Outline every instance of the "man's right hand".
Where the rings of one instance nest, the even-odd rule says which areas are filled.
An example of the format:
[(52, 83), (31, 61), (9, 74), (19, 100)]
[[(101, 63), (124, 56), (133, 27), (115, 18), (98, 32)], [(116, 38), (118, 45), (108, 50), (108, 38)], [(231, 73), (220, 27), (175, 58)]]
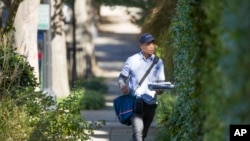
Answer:
[(130, 90), (128, 86), (124, 84), (122, 84), (121, 86), (120, 84), (120, 89), (121, 91), (124, 95), (129, 94), (129, 90)]

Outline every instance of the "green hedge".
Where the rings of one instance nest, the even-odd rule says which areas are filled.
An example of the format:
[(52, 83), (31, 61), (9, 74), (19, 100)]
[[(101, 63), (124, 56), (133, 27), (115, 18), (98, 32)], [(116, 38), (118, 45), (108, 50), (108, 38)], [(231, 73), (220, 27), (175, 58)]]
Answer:
[(213, 141), (227, 140), (230, 138), (228, 133), (230, 124), (250, 124), (250, 105), (249, 101), (250, 95), (250, 75), (247, 70), (249, 69), (250, 63), (250, 32), (249, 34), (250, 26), (250, 21), (248, 13), (250, 12), (250, 2), (246, 0), (239, 1), (227, 0), (218, 1), (214, 0), (211, 1), (205, 1), (203, 6), (207, 16), (206, 23), (209, 27), (210, 31), (206, 39), (206, 47), (207, 45), (206, 57), (204, 61), (202, 81), (203, 80), (203, 98), (204, 105), (203, 109), (206, 113), (206, 119), (204, 123), (204, 140), (206, 141), (215, 140)]
[[(162, 102), (159, 103), (165, 106), (160, 106), (160, 110), (157, 110), (157, 120), (159, 123), (160, 137), (156, 140), (173, 141), (177, 140), (190, 141), (196, 140), (209, 141), (214, 141), (229, 140), (229, 124), (250, 124), (250, 119), (249, 109), (250, 105), (249, 101), (250, 95), (250, 74), (247, 72), (250, 65), (250, 35), (249, 31), (250, 25), (250, 20), (248, 15), (250, 2), (246, 0), (239, 1), (227, 0), (218, 1), (214, 0), (206, 0), (198, 2), (194, 2), (194, 0), (178, 0), (176, 7), (176, 12), (172, 18), (170, 26), (167, 23), (158, 27), (145, 28), (144, 31), (154, 31), (160, 39), (161, 49), (157, 52), (163, 57), (165, 61), (172, 57), (173, 73), (168, 73), (172, 79), (176, 87), (172, 94), (167, 97), (162, 97), (158, 99)], [(153, 20), (146, 24), (154, 24), (157, 17), (152, 16)], [(157, 23), (166, 21), (165, 16), (161, 22), (158, 17)], [(165, 56), (170, 52), (172, 54)], [(166, 9), (161, 11), (167, 11)], [(177, 98), (176, 100), (170, 100)]]
[(204, 15), (199, 5), (191, 2), (190, 0), (179, 0), (177, 4), (175, 17), (173, 17), (170, 29), (169, 29), (172, 36), (172, 43), (171, 45), (174, 49), (173, 53), (174, 74), (173, 72), (174, 82), (176, 87), (175, 94), (178, 94), (178, 98), (176, 103), (174, 107), (175, 111), (170, 117), (167, 122), (168, 127), (167, 132), (170, 136), (169, 140), (202, 140), (202, 131), (201, 129), (203, 121), (203, 115), (199, 109), (201, 104), (200, 97), (201, 97), (200, 80), (201, 73), (200, 68), (202, 64), (201, 60), (204, 53), (204, 47), (202, 43), (204, 36), (203, 37), (204, 29), (204, 22), (203, 24)]

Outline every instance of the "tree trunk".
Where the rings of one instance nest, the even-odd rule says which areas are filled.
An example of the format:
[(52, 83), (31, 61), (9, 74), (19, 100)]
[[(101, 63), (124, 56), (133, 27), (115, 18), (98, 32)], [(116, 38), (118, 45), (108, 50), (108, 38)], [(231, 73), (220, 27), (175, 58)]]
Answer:
[(75, 0), (75, 12), (76, 18), (75, 16), (76, 22), (76, 42), (77, 52), (76, 54), (77, 58), (76, 67), (77, 77), (80, 78), (87, 78), (93, 75), (93, 66), (95, 66), (94, 48), (93, 37), (94, 33), (95, 35), (95, 30), (96, 30), (94, 18), (95, 14), (96, 14), (91, 2), (91, 0)]
[(37, 78), (39, 83), (39, 78), (38, 59), (37, 39), (37, 35), (38, 15), (38, 9), (40, 2), (40, 0), (24, 0), (19, 6), (17, 12), (14, 23), (15, 31), (15, 35), (14, 33), (15, 39), (15, 45), (17, 49), (17, 52), (27, 57), (27, 59), (31, 66), (34, 67), (34, 73)]
[(67, 66), (66, 47), (66, 42), (64, 30), (64, 23), (62, 20), (62, 5), (61, 0), (54, 1), (52, 0), (51, 3), (51, 51), (52, 57), (51, 55), (52, 61), (52, 89), (58, 98), (59, 97), (64, 97), (68, 96), (70, 92), (69, 88), (69, 84)]

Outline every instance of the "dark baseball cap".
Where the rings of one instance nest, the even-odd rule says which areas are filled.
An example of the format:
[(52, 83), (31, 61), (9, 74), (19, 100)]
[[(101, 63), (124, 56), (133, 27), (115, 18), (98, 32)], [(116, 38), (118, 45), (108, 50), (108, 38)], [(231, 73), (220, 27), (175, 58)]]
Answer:
[(152, 35), (148, 33), (143, 33), (145, 34), (141, 34), (139, 38), (139, 42), (142, 43), (149, 43), (155, 40), (153, 36)]

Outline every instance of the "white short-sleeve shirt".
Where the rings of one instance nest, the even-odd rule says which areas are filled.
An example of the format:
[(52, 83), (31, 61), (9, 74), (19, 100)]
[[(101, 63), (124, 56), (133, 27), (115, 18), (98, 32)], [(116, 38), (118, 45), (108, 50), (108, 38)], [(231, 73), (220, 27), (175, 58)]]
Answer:
[(147, 59), (143, 57), (142, 52), (138, 52), (140, 53), (135, 54), (127, 59), (121, 71), (121, 74), (127, 77), (129, 77), (129, 87), (133, 90), (135, 90), (135, 94), (137, 97), (141, 97), (146, 103), (151, 104), (156, 104), (156, 92), (148, 89), (148, 84), (153, 83), (151, 82), (163, 81), (165, 80), (164, 67), (164, 65), (162, 59), (158, 59), (160, 60), (154, 66), (146, 78), (141, 85), (141, 86), (138, 87), (138, 84), (141, 79), (148, 69), (152, 63), (155, 56), (156, 55), (151, 55), (151, 57), (147, 58)]

